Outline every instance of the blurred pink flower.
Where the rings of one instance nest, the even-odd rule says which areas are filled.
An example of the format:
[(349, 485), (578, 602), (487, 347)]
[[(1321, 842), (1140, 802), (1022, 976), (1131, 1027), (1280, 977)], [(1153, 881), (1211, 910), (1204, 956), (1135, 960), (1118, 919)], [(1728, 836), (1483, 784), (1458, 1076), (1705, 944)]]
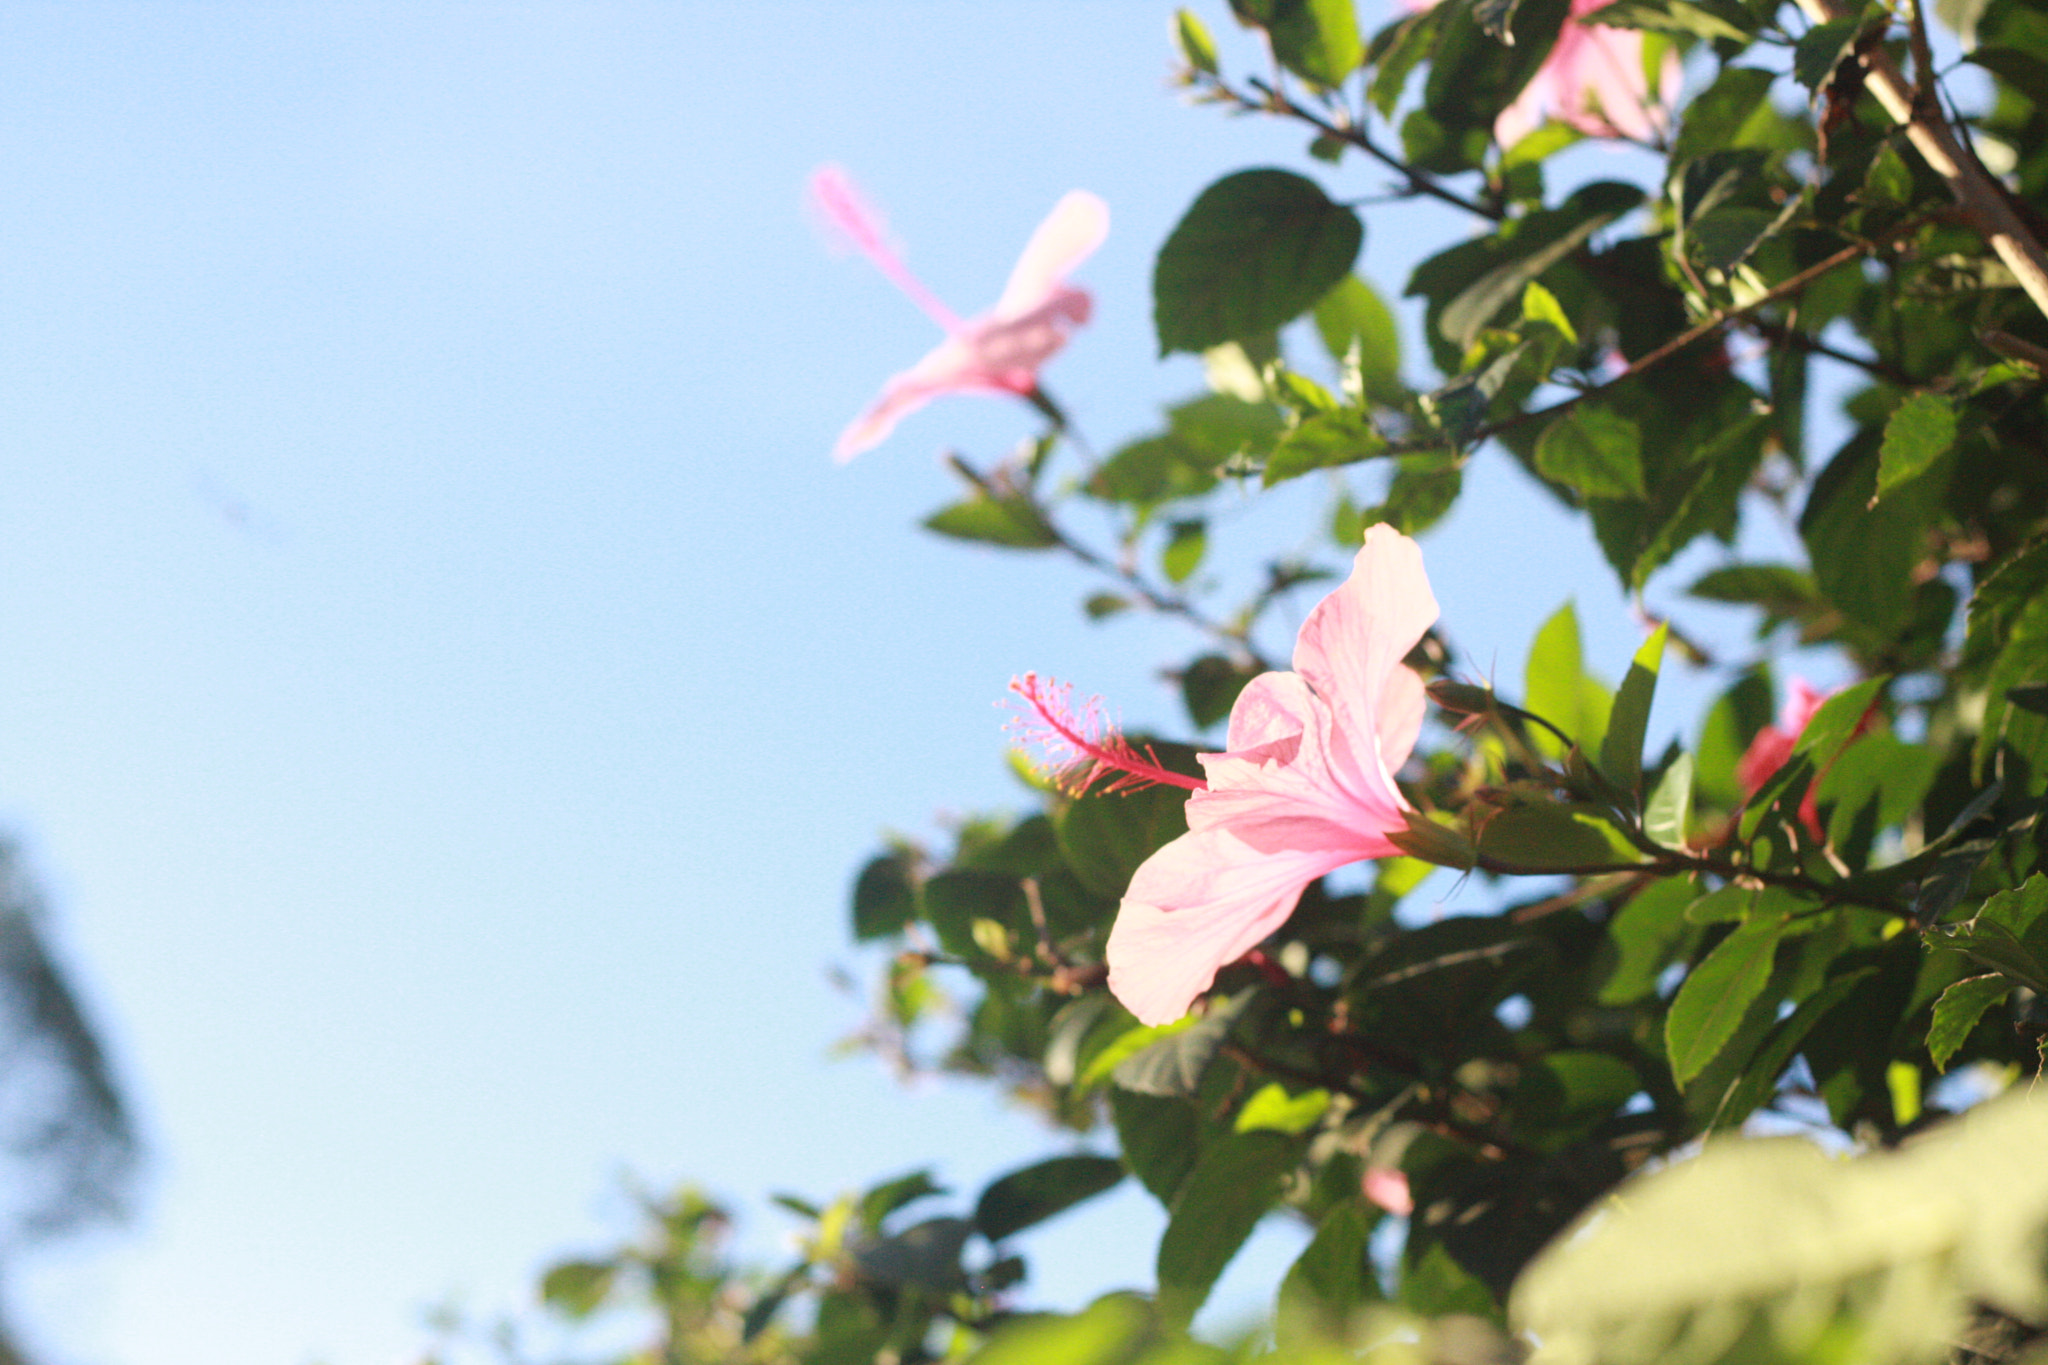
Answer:
[(1405, 829), (1409, 806), (1392, 777), (1413, 748), (1425, 711), (1421, 678), (1401, 662), (1439, 614), (1415, 543), (1386, 525), (1369, 528), (1349, 579), (1313, 609), (1298, 635), (1292, 670), (1262, 673), (1241, 692), (1230, 715), (1226, 753), (1199, 755), (1209, 783), (1187, 801), (1188, 832), (1157, 851), (1136, 871), (1105, 949), (1111, 990), (1143, 1023), (1157, 1025), (1182, 1017), (1222, 966), (1242, 956), (1287, 920), (1306, 885), (1341, 865), (1400, 852), (1387, 834)]
[[(1797, 742), (1812, 717), (1832, 694), (1819, 691), (1802, 679), (1794, 676), (1789, 682), (1788, 693), (1777, 724), (1765, 726), (1757, 733), (1737, 764), (1736, 777), (1746, 795), (1755, 795), (1788, 760)], [(1799, 819), (1817, 841), (1825, 837), (1818, 815), (1815, 791), (1817, 780), (1809, 787), (1800, 804)]]
[(1410, 1185), (1404, 1172), (1398, 1168), (1383, 1166), (1370, 1166), (1362, 1178), (1362, 1190), (1367, 1199), (1389, 1213), (1404, 1217), (1412, 1215), (1414, 1206)]
[(1503, 148), (1510, 147), (1551, 118), (1588, 136), (1652, 141), (1669, 129), (1669, 108), (1679, 92), (1681, 73), (1677, 53), (1667, 50), (1661, 64), (1657, 91), (1651, 92), (1644, 60), (1644, 41), (1642, 32), (1579, 22), (1611, 0), (1572, 0), (1569, 14), (1550, 53), (1516, 100), (1496, 117), (1494, 139)]
[(889, 380), (880, 397), (840, 436), (833, 454), (841, 463), (881, 443), (901, 418), (944, 393), (991, 392), (1030, 396), (1037, 388), (1037, 370), (1066, 343), (1069, 331), (1089, 320), (1093, 301), (1086, 290), (1067, 284), (1065, 277), (1099, 246), (1107, 233), (1108, 211), (1102, 200), (1084, 191), (1071, 191), (1061, 199), (1029, 240), (999, 300), (987, 314), (962, 321), (918, 281), (887, 242), (884, 224), (841, 168), (828, 165), (812, 173), (811, 197), (828, 222), (948, 333), (945, 340), (916, 364)]

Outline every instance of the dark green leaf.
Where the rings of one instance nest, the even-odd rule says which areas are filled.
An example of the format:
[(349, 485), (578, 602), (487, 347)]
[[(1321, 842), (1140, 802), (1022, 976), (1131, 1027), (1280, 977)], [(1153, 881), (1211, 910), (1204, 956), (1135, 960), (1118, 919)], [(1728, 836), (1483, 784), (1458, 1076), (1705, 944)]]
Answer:
[(1119, 1159), (1083, 1154), (1051, 1158), (1006, 1174), (988, 1186), (981, 1195), (973, 1216), (973, 1227), (991, 1242), (997, 1242), (1050, 1218), (1117, 1185), (1125, 1174), (1124, 1164)]
[(1831, 78), (1836, 67), (1852, 49), (1864, 25), (1861, 15), (1849, 15), (1815, 25), (1800, 37), (1794, 52), (1793, 71), (1795, 78), (1817, 99), (1821, 88)]
[(1168, 1225), (1158, 1251), (1159, 1312), (1170, 1328), (1184, 1329), (1205, 1300), (1212, 1286), (1261, 1218), (1277, 1204), (1303, 1150), (1302, 1141), (1269, 1130), (1232, 1134), (1207, 1147), (1175, 1196)]
[(893, 853), (874, 858), (863, 868), (856, 881), (852, 899), (852, 919), (856, 941), (865, 941), (897, 935), (916, 914), (916, 899), (905, 854)]
[(893, 1236), (855, 1240), (850, 1246), (853, 1263), (864, 1279), (886, 1285), (913, 1287), (937, 1293), (949, 1293), (965, 1287), (967, 1279), (960, 1257), (973, 1228), (966, 1220), (954, 1217), (940, 1217), (918, 1223)]
[(1116, 1087), (1109, 1092), (1110, 1108), (1124, 1162), (1150, 1194), (1168, 1204), (1194, 1163), (1201, 1128), (1192, 1104), (1185, 1099), (1147, 1094)]
[[(1184, 810), (1189, 791), (1180, 787), (1160, 786), (1123, 792), (1092, 791), (1072, 801), (1055, 819), (1059, 846), (1073, 872), (1089, 890), (1101, 896), (1121, 898), (1138, 866), (1152, 853), (1187, 830)], [(1193, 762), (1193, 751), (1181, 745), (1154, 744), (1153, 752), (1165, 766), (1179, 771), (1200, 770)]]
[(1603, 27), (1647, 30), (1691, 35), (1704, 39), (1748, 43), (1755, 26), (1754, 21), (1741, 5), (1723, 0), (1618, 0), (1599, 8), (1596, 21)]
[(1876, 494), (1880, 498), (1922, 473), (1953, 446), (1958, 425), (1954, 402), (1938, 394), (1922, 393), (1910, 396), (1894, 410), (1884, 427)]
[(1018, 876), (988, 871), (952, 868), (930, 877), (922, 888), (923, 918), (931, 925), (945, 951), (971, 960), (983, 955), (973, 927), (977, 919), (991, 920), (1010, 929), (1023, 929), (1027, 923), (1027, 904)]
[(1491, 324), (1504, 307), (1520, 299), (1525, 285), (1576, 251), (1600, 229), (1620, 215), (1616, 212), (1588, 215), (1558, 237), (1517, 258), (1506, 261), (1477, 279), (1446, 306), (1438, 323), (1443, 336), (1461, 349), (1470, 347), (1481, 329)]
[(1196, 351), (1267, 332), (1308, 309), (1349, 273), (1363, 240), (1363, 228), (1355, 212), (1332, 202), (1314, 182), (1285, 170), (1263, 169), (1234, 173), (1204, 190), (1161, 248), (1153, 277), (1154, 317), (1162, 353)]
[(1183, 670), (1180, 679), (1184, 704), (1194, 725), (1204, 729), (1227, 717), (1238, 695), (1253, 675), (1225, 655), (1209, 654), (1196, 659)]
[(1950, 984), (1935, 1003), (1926, 1042), (1936, 1070), (1945, 1072), (1949, 1063), (1987, 1009), (2005, 999), (2016, 986), (2013, 980), (2001, 974), (1993, 973), (1969, 978)]
[(1635, 422), (1595, 403), (1579, 403), (1549, 425), (1538, 440), (1534, 457), (1538, 472), (1588, 497), (1645, 498), (1640, 450), (1641, 436)]
[(1832, 764), (1861, 728), (1873, 704), (1889, 682), (1888, 678), (1878, 677), (1864, 680), (1843, 689), (1832, 696), (1813, 714), (1792, 748), (1792, 758), (1808, 757), (1817, 770)]
[(1877, 973), (1875, 968), (1865, 967), (1834, 977), (1786, 1017), (1776, 1022), (1745, 1066), (1741, 1077), (1725, 1090), (1708, 1126), (1722, 1131), (1739, 1125), (1755, 1110), (1768, 1101), (1799, 1048), (1821, 1019)]
[(1785, 930), (1782, 923), (1759, 921), (1742, 924), (1725, 938), (1689, 973), (1674, 999), (1666, 1023), (1666, 1045), (1675, 1083), (1683, 1087), (1698, 1075), (1730, 1041), (1742, 1019), (1770, 979), (1776, 947)]
[(859, 1223), (869, 1229), (877, 1229), (891, 1213), (921, 1199), (947, 1193), (946, 1189), (932, 1181), (929, 1170), (917, 1170), (881, 1183), (864, 1193), (858, 1208)]

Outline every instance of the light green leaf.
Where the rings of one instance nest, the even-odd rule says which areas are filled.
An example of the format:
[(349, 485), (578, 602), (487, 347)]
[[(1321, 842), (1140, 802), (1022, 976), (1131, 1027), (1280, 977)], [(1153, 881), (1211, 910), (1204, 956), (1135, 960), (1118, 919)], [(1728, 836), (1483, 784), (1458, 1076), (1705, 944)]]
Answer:
[(1653, 841), (1665, 847), (1683, 852), (1687, 847), (1686, 836), (1690, 824), (1693, 801), (1694, 758), (1691, 753), (1681, 753), (1666, 769), (1645, 807), (1643, 825), (1645, 834)]
[(1269, 1130), (1297, 1136), (1315, 1126), (1329, 1109), (1331, 1098), (1327, 1090), (1320, 1088), (1307, 1090), (1298, 1095), (1290, 1095), (1284, 1086), (1274, 1082), (1262, 1087), (1252, 1095), (1239, 1112), (1234, 1124), (1234, 1132)]
[(978, 492), (965, 500), (930, 514), (923, 523), (927, 529), (953, 538), (1019, 549), (1041, 549), (1057, 545), (1058, 539), (1035, 505), (1024, 497), (997, 498)]
[(1161, 568), (1166, 577), (1175, 584), (1184, 583), (1198, 568), (1206, 551), (1206, 522), (1199, 520), (1175, 522), (1170, 528), (1168, 543), (1161, 553)]
[(1522, 315), (1524, 323), (1541, 323), (1549, 325), (1559, 332), (1568, 344), (1574, 346), (1578, 345), (1578, 334), (1555, 296), (1538, 282), (1531, 280), (1524, 289), (1522, 300)]
[(1625, 792), (1635, 795), (1642, 779), (1641, 754), (1663, 655), (1669, 632), (1668, 623), (1663, 623), (1639, 649), (1617, 693), (1600, 751), (1600, 767)]
[(1268, 487), (1317, 469), (1352, 464), (1382, 454), (1387, 450), (1387, 440), (1376, 431), (1367, 413), (1345, 409), (1310, 415), (1283, 436), (1266, 464), (1262, 483)]
[(1174, 21), (1174, 39), (1183, 59), (1191, 69), (1214, 75), (1219, 71), (1217, 52), (1213, 38), (1206, 27), (1197, 17), (1185, 8), (1175, 10)]
[(1365, 397), (1380, 403), (1400, 403), (1405, 391), (1401, 379), (1401, 351), (1398, 327), (1390, 307), (1366, 281), (1349, 273), (1315, 304), (1313, 315), (1319, 338), (1333, 361), (1344, 365), (1356, 346), (1359, 373)]

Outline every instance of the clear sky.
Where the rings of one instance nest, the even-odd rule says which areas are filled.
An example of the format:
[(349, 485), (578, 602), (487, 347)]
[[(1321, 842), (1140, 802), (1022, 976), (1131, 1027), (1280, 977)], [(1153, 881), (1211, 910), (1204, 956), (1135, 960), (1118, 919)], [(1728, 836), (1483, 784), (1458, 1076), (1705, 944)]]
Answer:
[[(1110, 201), (1111, 238), (1082, 272), (1099, 314), (1046, 376), (1097, 447), (1111, 447), (1200, 383), (1192, 363), (1158, 364), (1148, 322), (1150, 255), (1203, 184), (1245, 164), (1308, 165), (1299, 133), (1184, 105), (1168, 88), (1167, 3), (116, 4), (55, 0), (0, 8), (0, 422), (8, 471), (0, 498), (0, 821), (21, 835), (56, 908), (58, 940), (108, 1038), (150, 1148), (134, 1225), (56, 1248), (10, 1276), (11, 1312), (53, 1360), (101, 1365), (387, 1365), (416, 1355), (426, 1308), (450, 1299), (484, 1315), (519, 1306), (549, 1258), (624, 1233), (618, 1179), (701, 1181), (741, 1209), (747, 1246), (769, 1254), (789, 1224), (764, 1198), (782, 1188), (821, 1198), (927, 1162), (961, 1190), (1062, 1144), (978, 1089), (898, 1090), (873, 1062), (827, 1059), (861, 1010), (826, 984), (834, 963), (868, 974), (844, 932), (848, 881), (887, 827), (930, 834), (946, 812), (1017, 806), (994, 706), (1010, 675), (1037, 668), (1107, 695), (1130, 723), (1183, 728), (1155, 669), (1192, 642), (1160, 622), (1084, 623), (1079, 569), (938, 542), (914, 523), (956, 493), (939, 452), (995, 457), (1033, 423), (1011, 403), (946, 399), (846, 469), (826, 457), (840, 426), (935, 337), (929, 322), (857, 258), (829, 255), (801, 206), (805, 174), (832, 159), (866, 183), (929, 285), (962, 312), (986, 307), (1039, 216), (1073, 186)], [(1576, 594), (1593, 660), (1615, 677), (1637, 638), (1610, 578), (1528, 482), (1488, 455), (1468, 483), (1468, 509), (1423, 542), (1453, 637), (1512, 681), (1536, 624)], [(1052, 1303), (1148, 1281), (1159, 1216), (1132, 1190), (1027, 1242)], [(1410, 264), (1470, 230), (1452, 215), (1403, 206), (1372, 210), (1363, 271), (1396, 292)], [(1320, 493), (1309, 486), (1240, 529), (1300, 541)], [(1377, 194), (1384, 178), (1355, 163), (1314, 171), (1343, 198)], [(1251, 1274), (1222, 1306), (1249, 1312), (1264, 1289)], [(1275, 1231), (1258, 1252), (1269, 1275), (1291, 1245)]]

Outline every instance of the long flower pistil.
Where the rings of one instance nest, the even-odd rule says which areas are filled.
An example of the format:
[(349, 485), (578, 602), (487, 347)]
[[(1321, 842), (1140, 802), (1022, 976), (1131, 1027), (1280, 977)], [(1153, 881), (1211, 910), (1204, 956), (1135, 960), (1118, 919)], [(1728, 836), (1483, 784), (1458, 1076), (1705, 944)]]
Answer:
[(1022, 703), (1005, 728), (1020, 746), (1037, 752), (1040, 772), (1054, 787), (1069, 796), (1079, 796), (1106, 778), (1105, 792), (1131, 791), (1154, 785), (1171, 785), (1194, 791), (1207, 789), (1203, 780), (1165, 767), (1149, 744), (1141, 750), (1124, 738), (1114, 723), (1105, 717), (1101, 697), (1091, 697), (1077, 708), (1073, 703), (1071, 685), (1028, 673), (1011, 681), (1008, 689)]

